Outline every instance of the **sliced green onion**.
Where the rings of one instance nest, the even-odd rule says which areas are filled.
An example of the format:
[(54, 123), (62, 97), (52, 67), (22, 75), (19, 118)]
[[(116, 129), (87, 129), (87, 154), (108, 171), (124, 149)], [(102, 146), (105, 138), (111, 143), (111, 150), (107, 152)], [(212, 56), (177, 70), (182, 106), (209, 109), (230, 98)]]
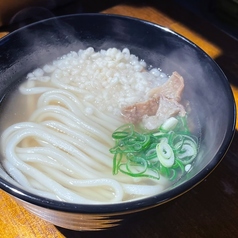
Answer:
[(149, 160), (156, 158), (157, 159), (156, 147), (155, 149), (156, 146), (156, 144), (155, 147), (147, 151), (146, 150), (145, 157), (148, 161)]
[(138, 157), (134, 157), (134, 159), (132, 160), (128, 160), (126, 165), (128, 172), (130, 172), (132, 174), (143, 174), (147, 169), (147, 163), (144, 158)]
[(115, 142), (115, 146), (110, 149), (110, 153), (114, 154), (113, 161), (113, 174), (115, 175), (121, 172), (133, 177), (143, 177), (159, 179), (161, 174), (162, 175), (173, 181), (179, 178), (192, 168), (192, 164), (198, 153), (198, 144), (197, 140), (189, 131), (187, 125), (187, 117), (170, 118), (163, 124), (161, 128), (156, 131), (144, 133), (136, 132), (133, 124), (126, 124), (118, 128), (112, 135), (112, 137)]
[(126, 164), (121, 164), (119, 167), (119, 171), (132, 177), (144, 177), (158, 180), (159, 178), (160, 180), (160, 175), (158, 171), (156, 170), (150, 170), (145, 172), (147, 173), (133, 173), (128, 171), (127, 166)]
[(128, 137), (132, 135), (134, 130), (134, 125), (132, 124), (126, 124), (120, 127), (116, 130), (113, 132), (112, 137), (114, 139), (122, 139)]
[(191, 169), (192, 165), (191, 164), (187, 164), (186, 166), (185, 164), (185, 171), (187, 172)]
[(171, 117), (165, 121), (161, 126), (160, 128), (161, 130), (166, 132), (170, 131), (174, 129), (178, 123), (178, 119), (175, 118), (175, 117)]
[(169, 180), (173, 180), (172, 181), (177, 177), (177, 173), (175, 169), (171, 169), (170, 172)]
[(183, 142), (181, 146), (181, 148), (178, 154), (177, 153), (177, 158), (185, 165), (190, 163), (194, 160), (197, 155), (197, 143), (191, 138), (186, 138)]
[(180, 171), (181, 176), (180, 177), (184, 175), (185, 171), (185, 166), (184, 165), (180, 160), (176, 159), (174, 164), (172, 168), (175, 168), (176, 170), (180, 169), (181, 173)]
[(164, 142), (161, 142), (157, 144), (156, 148), (156, 152), (159, 160), (161, 164), (165, 167), (171, 167), (174, 163), (175, 159), (174, 157), (174, 153), (171, 147), (168, 143)]

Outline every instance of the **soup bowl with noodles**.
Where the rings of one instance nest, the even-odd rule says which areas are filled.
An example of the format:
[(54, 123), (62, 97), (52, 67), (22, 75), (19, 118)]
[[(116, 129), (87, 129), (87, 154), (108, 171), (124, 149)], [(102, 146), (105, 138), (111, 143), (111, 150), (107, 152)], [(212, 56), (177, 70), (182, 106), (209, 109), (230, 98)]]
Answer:
[(27, 26), (15, 31), (2, 39), (0, 45), (1, 59), (0, 90), (1, 102), (0, 107), (1, 147), (0, 187), (12, 196), (21, 205), (38, 216), (58, 226), (75, 230), (98, 230), (116, 226), (130, 214), (158, 206), (168, 202), (188, 191), (208, 176), (223, 158), (231, 142), (234, 133), (235, 117), (235, 108), (234, 99), (227, 79), (217, 64), (197, 46), (182, 36), (166, 28), (142, 20), (114, 15), (98, 14), (77, 14), (44, 20)]

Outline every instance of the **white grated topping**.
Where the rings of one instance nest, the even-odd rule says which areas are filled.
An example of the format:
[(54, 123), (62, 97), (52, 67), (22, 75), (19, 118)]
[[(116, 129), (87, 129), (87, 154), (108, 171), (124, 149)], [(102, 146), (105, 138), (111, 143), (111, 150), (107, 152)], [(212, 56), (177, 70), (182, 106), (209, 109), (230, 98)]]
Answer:
[(145, 62), (133, 54), (126, 48), (121, 51), (121, 50), (114, 48), (110, 48), (106, 50), (101, 50), (97, 52), (91, 47), (90, 47), (85, 50), (73, 51), (44, 66), (40, 70), (39, 68), (28, 74), (27, 78), (30, 80), (45, 80), (51, 78), (51, 81), (58, 80), (60, 83), (88, 91), (88, 94), (84, 94), (84, 100), (93, 101), (97, 103), (100, 110), (106, 110), (116, 114), (120, 113), (120, 108), (124, 106), (133, 104), (140, 101), (144, 100), (149, 90), (164, 83), (169, 78), (159, 69), (154, 68), (147, 70)]

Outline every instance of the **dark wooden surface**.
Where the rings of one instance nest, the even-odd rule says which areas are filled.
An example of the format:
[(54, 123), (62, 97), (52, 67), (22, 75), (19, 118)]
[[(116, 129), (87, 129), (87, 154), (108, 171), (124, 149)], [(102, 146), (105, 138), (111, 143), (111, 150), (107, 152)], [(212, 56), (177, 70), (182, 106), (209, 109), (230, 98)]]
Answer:
[[(195, 238), (234, 238), (238, 237), (238, 133), (236, 132), (233, 141), (226, 155), (221, 163), (207, 179), (187, 193), (167, 204), (149, 211), (137, 214), (131, 217), (120, 226), (111, 230), (96, 232), (80, 232), (72, 231), (56, 227), (35, 217), (20, 207), (4, 192), (0, 191), (0, 237), (66, 237), (72, 238), (76, 237), (85, 238), (97, 237), (150, 238), (160, 237), (165, 238), (181, 237), (182, 238), (190, 237)], [(105, 13), (113, 13), (123, 15), (131, 16), (151, 21), (167, 27), (185, 36), (197, 44), (213, 58), (220, 66), (227, 75), (235, 97), (236, 102), (238, 102), (238, 42), (225, 34), (220, 30), (209, 23), (175, 4), (171, 0), (166, 1), (151, 1), (155, 3), (137, 4), (135, 0), (133, 4), (117, 4), (103, 11)]]

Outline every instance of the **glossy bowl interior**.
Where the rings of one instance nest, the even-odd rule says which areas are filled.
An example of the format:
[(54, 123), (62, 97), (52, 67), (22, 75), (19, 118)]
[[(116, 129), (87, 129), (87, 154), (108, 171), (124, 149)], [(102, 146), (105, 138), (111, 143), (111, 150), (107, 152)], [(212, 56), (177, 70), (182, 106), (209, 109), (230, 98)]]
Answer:
[(78, 14), (49, 19), (27, 26), (8, 35), (0, 41), (0, 97), (3, 98), (7, 91), (20, 80), (30, 71), (72, 50), (77, 50), (91, 46), (98, 50), (103, 48), (116, 47), (120, 49), (127, 47), (134, 54), (145, 60), (149, 65), (160, 68), (169, 75), (174, 71), (178, 71), (185, 79), (185, 97), (190, 101), (192, 108), (195, 108), (197, 121), (201, 130), (201, 144), (198, 157), (193, 170), (171, 187), (160, 194), (136, 201), (107, 205), (88, 205), (64, 203), (37, 196), (11, 184), (4, 179), (4, 174), (0, 174), (0, 187), (15, 198), (18, 202), (32, 212), (56, 225), (70, 229), (79, 230), (91, 230), (104, 229), (118, 225), (125, 215), (157, 206), (165, 203), (184, 193), (199, 183), (212, 172), (224, 156), (231, 142), (234, 133), (235, 121), (235, 104), (231, 89), (226, 77), (218, 66), (205, 52), (182, 36), (166, 28), (137, 19), (113, 15), (101, 14)]

